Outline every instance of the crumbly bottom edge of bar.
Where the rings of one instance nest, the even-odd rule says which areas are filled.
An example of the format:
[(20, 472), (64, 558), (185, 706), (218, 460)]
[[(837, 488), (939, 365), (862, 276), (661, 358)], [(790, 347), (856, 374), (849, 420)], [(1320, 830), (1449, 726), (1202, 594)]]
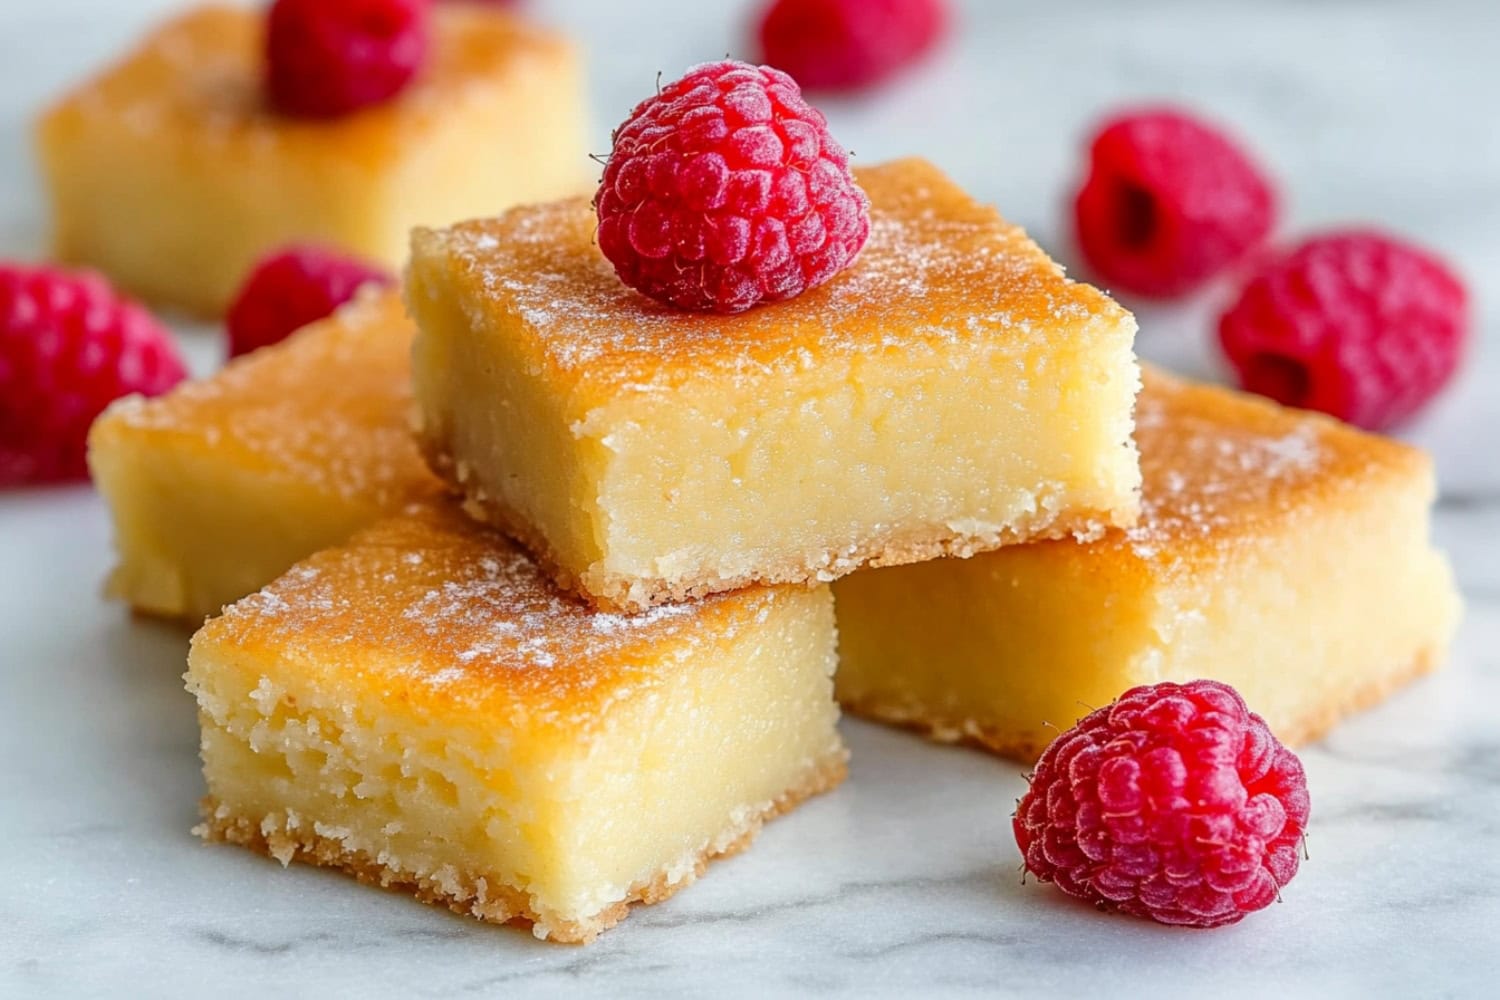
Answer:
[(143, 598), (131, 588), (123, 584), (120, 569), (117, 565), (106, 578), (99, 592), (104, 599), (123, 604), (130, 614), (139, 619), (173, 625), (189, 630), (196, 630), (210, 614), (195, 614), (193, 610), (184, 608), (169, 608), (159, 602), (150, 601)]
[(1082, 542), (1096, 540), (1111, 528), (1128, 528), (1136, 522), (1139, 512), (1137, 494), (1129, 507), (1081, 510), (1057, 515), (1041, 514), (996, 533), (974, 534), (944, 529), (927, 538), (875, 539), (839, 553), (820, 552), (816, 564), (802, 557), (755, 573), (732, 576), (708, 575), (678, 580), (614, 577), (598, 591), (588, 589), (577, 575), (562, 565), (547, 540), (510, 506), (478, 486), (464, 462), (456, 462), (435, 443), (419, 435), (420, 446), (430, 466), (460, 497), (469, 516), (522, 543), (549, 576), (563, 589), (604, 610), (614, 612), (641, 612), (662, 604), (680, 603), (756, 585), (818, 585), (866, 568), (903, 565), (950, 557), (965, 558), (1014, 544), (1072, 537)]
[(134, 589), (123, 583), (118, 564), (106, 578), (99, 592), (105, 600), (121, 604), (131, 617), (137, 620), (175, 627), (189, 633), (197, 630), (209, 619), (221, 614), (227, 604), (211, 609), (171, 606), (145, 599)]
[(290, 829), (284, 814), (261, 817), (237, 816), (225, 809), (213, 796), (206, 796), (199, 805), (203, 821), (193, 831), (207, 841), (239, 845), (289, 865), (293, 861), (341, 870), (364, 883), (410, 894), (425, 903), (444, 906), (461, 915), (496, 924), (514, 923), (530, 925), (536, 937), (559, 942), (585, 945), (626, 917), (632, 905), (660, 903), (701, 876), (710, 861), (736, 854), (749, 846), (765, 822), (791, 810), (807, 799), (836, 788), (847, 775), (847, 751), (842, 749), (818, 761), (796, 784), (742, 820), (728, 827), (683, 864), (669, 865), (649, 879), (632, 886), (626, 896), (587, 918), (576, 920), (549, 920), (535, 909), (528, 894), (482, 872), (455, 872), (440, 879), (434, 874), (392, 868), (361, 851), (347, 849), (341, 841), (314, 833), (309, 822)]
[[(874, 698), (840, 698), (841, 707), (853, 716), (913, 731), (936, 743), (967, 746), (1029, 763), (1037, 759), (1050, 741), (1042, 742), (972, 716), (957, 718), (929, 713), (924, 707), (903, 701)], [(1423, 648), (1401, 668), (1371, 679), (1363, 685), (1352, 689), (1343, 697), (1311, 708), (1289, 726), (1283, 727), (1275, 734), (1284, 744), (1299, 746), (1320, 740), (1338, 723), (1347, 717), (1373, 707), (1407, 685), (1439, 668), (1446, 660), (1446, 645), (1434, 644)], [(1065, 728), (1075, 720), (1058, 724)]]

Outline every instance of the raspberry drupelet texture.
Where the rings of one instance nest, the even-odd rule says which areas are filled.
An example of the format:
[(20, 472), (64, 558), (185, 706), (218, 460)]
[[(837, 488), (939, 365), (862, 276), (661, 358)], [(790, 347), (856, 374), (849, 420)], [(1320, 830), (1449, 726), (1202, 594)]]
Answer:
[(1460, 279), (1431, 253), (1375, 231), (1345, 231), (1318, 236), (1265, 263), (1249, 280), (1237, 301), (1220, 317), (1218, 337), (1243, 387), (1289, 405), (1318, 410), (1372, 431), (1387, 430), (1415, 414), (1452, 378), (1462, 358), (1469, 325), (1467, 294)]
[(823, 116), (804, 101), (794, 80), (778, 70), (731, 61), (700, 65), (637, 106), (613, 135), (613, 148), (595, 199), (599, 246), (624, 282), (649, 296), (685, 310), (733, 313), (761, 303), (791, 298), (828, 280), (853, 261), (869, 234), (869, 202), (852, 177), (846, 153), (829, 133)]
[(114, 399), (132, 392), (156, 396), (184, 379), (186, 371), (169, 334), (143, 307), (117, 295), (98, 275), (0, 263), (0, 487), (86, 478), (86, 437), (93, 419)]
[(788, 73), (807, 89), (852, 90), (879, 83), (926, 54), (941, 39), (949, 21), (946, 0), (773, 0), (759, 21), (758, 38), (763, 61)]
[(1275, 195), (1264, 173), (1244, 151), (1217, 129), (1182, 112), (1169, 109), (1146, 109), (1125, 113), (1105, 123), (1092, 140), (1086, 177), (1074, 201), (1077, 243), (1094, 272), (1112, 287), (1141, 295), (1167, 298), (1186, 294), (1242, 258), (1268, 236), (1275, 218)]
[(1309, 814), (1309, 800), (1301, 761), (1280, 743), (1230, 686), (1202, 679), (1180, 685), (1171, 682), (1131, 689), (1112, 705), (1092, 713), (1052, 743), (1039, 760), (1014, 817), (1014, 831), (1028, 871), (1068, 893), (1104, 908), (1176, 925), (1207, 927), (1226, 925), (1270, 904), (1298, 870), (1302, 836)]
[(363, 284), (392, 285), (395, 278), (379, 266), (318, 246), (293, 246), (274, 253), (259, 261), (237, 294), (225, 319), (231, 358), (280, 341), (302, 327), (328, 315), (353, 296)]
[(387, 100), (399, 93), (418, 73), (426, 58), (428, 46), (428, 0), (276, 0), (269, 9), (266, 37), (267, 91), (273, 108), (287, 115), (316, 118), (338, 117)]

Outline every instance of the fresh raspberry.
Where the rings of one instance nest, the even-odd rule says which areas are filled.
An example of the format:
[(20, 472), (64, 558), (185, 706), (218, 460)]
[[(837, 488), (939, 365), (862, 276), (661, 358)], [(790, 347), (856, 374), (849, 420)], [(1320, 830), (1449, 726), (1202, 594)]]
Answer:
[(426, 0), (276, 0), (269, 12), (266, 37), (267, 81), (271, 105), (287, 115), (315, 118), (338, 117), (395, 96), (415, 77), (425, 60), (428, 44)]
[(1219, 339), (1244, 388), (1290, 405), (1319, 410), (1371, 430), (1386, 430), (1416, 413), (1452, 378), (1462, 357), (1468, 329), (1467, 295), (1461, 280), (1438, 259), (1421, 249), (1375, 231), (1346, 231), (1315, 237), (1261, 267), (1219, 322)]
[(613, 136), (613, 148), (595, 199), (599, 247), (625, 283), (652, 297), (686, 310), (733, 313), (760, 303), (790, 298), (829, 279), (855, 259), (869, 232), (869, 202), (852, 177), (846, 153), (829, 133), (824, 117), (804, 101), (796, 83), (783, 72), (730, 60), (697, 66), (638, 105)]
[(1310, 810), (1303, 767), (1229, 685), (1200, 679), (1183, 685), (1168, 682), (1131, 689), (1112, 705), (1091, 713), (1050, 745), (1039, 760), (1014, 818), (1014, 831), (1028, 871), (1068, 893), (1098, 906), (1171, 924), (1209, 928), (1231, 923), (1271, 903), (1298, 870), (1300, 843)]
[(1241, 258), (1264, 239), (1273, 227), (1275, 195), (1262, 170), (1222, 132), (1177, 110), (1149, 109), (1129, 112), (1106, 122), (1091, 142), (1088, 174), (1074, 201), (1077, 241), (1089, 264), (1102, 280), (1123, 290), (1148, 296), (1171, 297), (1185, 294)]
[(943, 35), (949, 20), (947, 6), (943, 0), (774, 0), (760, 17), (758, 36), (763, 61), (787, 72), (807, 89), (855, 89), (878, 83), (927, 53)]
[(273, 253), (256, 264), (231, 305), (226, 318), (230, 358), (282, 341), (299, 328), (331, 314), (336, 308), (353, 297), (363, 284), (392, 285), (394, 276), (376, 265), (318, 246), (294, 246)]
[(86, 437), (93, 419), (114, 399), (130, 393), (157, 395), (175, 386), (187, 374), (171, 336), (144, 308), (118, 295), (98, 275), (14, 264), (0, 264), (0, 487), (86, 478)]

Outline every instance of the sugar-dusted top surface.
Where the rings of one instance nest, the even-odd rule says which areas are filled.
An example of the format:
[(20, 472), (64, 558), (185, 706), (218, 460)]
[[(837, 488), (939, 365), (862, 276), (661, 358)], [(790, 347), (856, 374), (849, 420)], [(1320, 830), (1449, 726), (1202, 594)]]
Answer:
[(807, 600), (808, 591), (758, 587), (631, 615), (600, 612), (555, 588), (520, 547), (469, 519), (455, 504), (419, 504), (360, 533), (343, 546), (314, 555), (259, 592), (241, 600), (206, 625), (195, 641), (275, 657), (317, 674), (324, 684), (347, 689), (352, 699), (374, 689), (386, 699), (519, 712), (532, 723), (595, 725), (601, 704), (653, 683), (697, 653), (704, 653), (765, 622), (777, 601)]
[(1141, 457), (1143, 483), (1141, 519), (1134, 528), (1111, 535), (1099, 544), (1128, 547), (1139, 556), (1174, 560), (1205, 547), (1228, 546), (1247, 539), (1284, 531), (1297, 519), (1325, 516), (1352, 502), (1365, 502), (1395, 481), (1403, 483), (1431, 474), (1428, 460), (1422, 452), (1392, 440), (1368, 434), (1318, 414), (1282, 407), (1262, 398), (1211, 385), (1191, 383), (1148, 368), (1136, 411), (1136, 439)]
[(329, 318), (306, 328), (285, 341), (233, 361), (211, 377), (184, 383), (163, 397), (130, 397), (112, 406), (93, 431), (95, 448), (135, 439), (146, 446), (196, 454), (269, 480), (304, 487), (308, 492), (393, 510), (413, 498), (438, 494), (441, 486), (422, 460), (411, 434), (410, 346), (413, 330), (396, 293), (371, 289)]
[(1096, 289), (1071, 281), (1022, 230), (1004, 221), (993, 208), (977, 203), (932, 164), (910, 158), (855, 172), (872, 203), (872, 234), (853, 266), (828, 283), (794, 298), (729, 316), (684, 313), (657, 303), (624, 286), (594, 243), (595, 215), (585, 199), (516, 208), (503, 216), (415, 234), (412, 295), (453, 294), (462, 302), (474, 334), (514, 338), (523, 353), (564, 385), (662, 386), (716, 371), (758, 370), (767, 366), (812, 366), (836, 352), (897, 350), (917, 342), (944, 344), (982, 339), (1014, 349), (1018, 358), (1053, 349), (1086, 350), (1089, 337), (1115, 337), (1130, 315)]
[(434, 4), (430, 57), (416, 80), (395, 99), (334, 120), (293, 118), (276, 114), (266, 103), (263, 86), (265, 2), (241, 6), (214, 4), (194, 8), (160, 25), (120, 60), (68, 94), (49, 112), (47, 125), (61, 127), (73, 116), (107, 120), (149, 139), (197, 148), (218, 143), (234, 144), (246, 157), (264, 149), (302, 160), (321, 157), (350, 167), (378, 162), (397, 154), (424, 130), (442, 121), (471, 89), (503, 85), (516, 74), (530, 72), (538, 60), (548, 63), (571, 58), (571, 48), (561, 37), (524, 19), (478, 4)]

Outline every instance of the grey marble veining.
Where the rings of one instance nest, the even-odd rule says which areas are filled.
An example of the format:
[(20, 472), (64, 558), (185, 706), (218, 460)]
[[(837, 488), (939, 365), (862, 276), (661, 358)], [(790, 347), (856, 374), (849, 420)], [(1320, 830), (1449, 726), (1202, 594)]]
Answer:
[[(851, 721), (844, 727), (855, 756), (848, 784), (767, 827), (757, 844), (664, 905), (641, 909), (590, 948), (549, 947), (311, 869), (279, 867), (240, 851), (202, 847), (189, 834), (199, 790), (192, 705), (180, 682), (185, 640), (177, 630), (131, 620), (95, 596), (109, 559), (106, 516), (86, 488), (0, 494), (0, 972), (0, 996), (356, 995), (843, 995), (1488, 996), (1500, 975), (1500, 364), (1500, 130), (1494, 127), (1500, 12), (1489, 2), (1196, 3), (1179, 0), (1029, 4), (971, 0), (958, 45), (943, 59), (868, 100), (824, 102), (839, 134), (864, 162), (912, 152), (929, 156), (1070, 259), (1062, 212), (1085, 124), (1113, 104), (1140, 97), (1185, 99), (1235, 126), (1281, 177), (1290, 232), (1338, 222), (1378, 221), (1440, 247), (1468, 274), (1481, 333), (1460, 383), (1407, 435), (1437, 455), (1442, 491), (1434, 532), (1453, 557), (1469, 608), (1449, 666), (1304, 751), (1315, 803), (1307, 863), (1279, 905), (1228, 930), (1195, 934), (1100, 916), (1044, 887), (1022, 884), (1008, 822), (1024, 783), (1018, 765)], [(54, 0), (0, 4), (0, 256), (40, 256), (43, 219), (27, 153), (26, 118), (65, 82), (112, 54), (168, 1)], [(740, 48), (744, 4), (532, 0), (537, 11), (566, 25), (590, 45), (597, 142), (657, 73)], [(1222, 374), (1206, 334), (1223, 289), (1183, 306), (1141, 308), (1141, 354), (1203, 377)], [(216, 363), (214, 332), (184, 328), (183, 341), (200, 371)], [(646, 19), (672, 26), (657, 36), (640, 29)]]

